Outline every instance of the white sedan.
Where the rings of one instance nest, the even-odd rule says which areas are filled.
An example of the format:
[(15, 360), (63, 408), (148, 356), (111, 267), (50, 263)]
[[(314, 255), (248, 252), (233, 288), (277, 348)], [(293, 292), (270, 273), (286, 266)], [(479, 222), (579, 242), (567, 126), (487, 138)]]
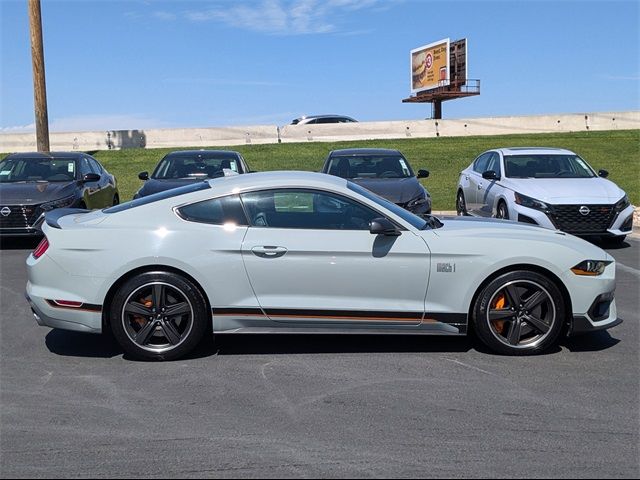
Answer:
[(550, 148), (517, 147), (491, 150), (483, 153), (466, 169), (461, 172), (458, 183), (456, 206), (458, 214), (509, 219), (560, 230), (580, 236), (602, 236), (615, 243), (622, 243), (626, 235), (632, 232), (633, 209), (626, 194), (614, 183), (606, 179), (608, 172), (602, 169), (597, 173), (578, 155), (569, 150)]
[(491, 350), (506, 354), (522, 355), (543, 352), (563, 335), (608, 328), (619, 323), (614, 297), (615, 265), (612, 257), (599, 248), (574, 236), (533, 226), (495, 220), (421, 218), (342, 178), (317, 173), (271, 172), (220, 178), (159, 193), (100, 211), (57, 210), (48, 214), (43, 230), (45, 238), (28, 259), (27, 298), (37, 322), (48, 327), (98, 333), (109, 329), (130, 356), (146, 359), (173, 359), (185, 355), (208, 333), (349, 333), (466, 335), (472, 329)]

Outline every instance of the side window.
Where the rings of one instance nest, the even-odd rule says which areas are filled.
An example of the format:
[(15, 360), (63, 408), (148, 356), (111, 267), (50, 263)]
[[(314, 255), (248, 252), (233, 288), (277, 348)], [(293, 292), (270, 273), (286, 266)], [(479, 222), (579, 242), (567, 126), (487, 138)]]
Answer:
[(499, 157), (498, 153), (494, 152), (491, 157), (486, 167), (485, 171), (489, 171), (491, 170), (495, 171), (498, 175), (499, 176), (501, 176)]
[(96, 172), (92, 172), (90, 165), (88, 161), (87, 157), (81, 157), (79, 161), (79, 168), (81, 176), (83, 176), (90, 173), (94, 173)]
[(101, 175), (104, 173), (104, 169), (102, 167), (99, 162), (92, 157), (88, 157), (90, 165), (95, 174), (96, 173)]
[(368, 230), (370, 221), (381, 216), (379, 213), (348, 198), (335, 194), (310, 190), (290, 190), (286, 189), (246, 193), (241, 195), (251, 226), (260, 227), (300, 229), (341, 230)]
[(247, 222), (239, 197), (235, 195), (211, 199), (195, 203), (181, 207), (177, 210), (178, 215), (185, 220), (193, 222), (218, 225), (231, 224), (246, 226)]
[(492, 154), (491, 151), (480, 156), (474, 163), (473, 170), (478, 173), (480, 174), (484, 173), (485, 170), (486, 172), (486, 167), (490, 158)]

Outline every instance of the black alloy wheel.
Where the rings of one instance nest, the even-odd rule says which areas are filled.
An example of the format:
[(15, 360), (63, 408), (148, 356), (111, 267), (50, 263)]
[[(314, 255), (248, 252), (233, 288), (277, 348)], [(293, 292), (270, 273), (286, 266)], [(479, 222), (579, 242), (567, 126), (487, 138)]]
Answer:
[(175, 273), (165, 272), (150, 272), (137, 275), (128, 280), (118, 289), (110, 308), (110, 323), (114, 336), (126, 353), (137, 359), (150, 360), (170, 360), (178, 358), (188, 353), (202, 340), (211, 316), (207, 311), (206, 302), (198, 288), (188, 279)]
[(502, 275), (490, 282), (477, 297), (472, 315), (476, 333), (482, 342), (495, 352), (510, 355), (528, 355), (540, 353), (554, 344), (558, 338), (567, 313), (564, 300), (557, 285), (544, 275), (530, 271), (514, 271)]

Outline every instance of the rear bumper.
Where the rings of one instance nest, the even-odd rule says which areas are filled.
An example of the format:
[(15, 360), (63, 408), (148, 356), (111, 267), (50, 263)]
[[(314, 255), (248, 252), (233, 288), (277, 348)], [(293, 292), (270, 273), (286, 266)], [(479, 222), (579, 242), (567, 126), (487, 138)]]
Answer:
[(52, 328), (98, 334), (102, 332), (102, 315), (101, 311), (89, 311), (78, 308), (66, 308), (52, 305), (44, 299), (30, 295), (26, 291), (25, 296), (30, 306), (35, 319), (38, 325)]

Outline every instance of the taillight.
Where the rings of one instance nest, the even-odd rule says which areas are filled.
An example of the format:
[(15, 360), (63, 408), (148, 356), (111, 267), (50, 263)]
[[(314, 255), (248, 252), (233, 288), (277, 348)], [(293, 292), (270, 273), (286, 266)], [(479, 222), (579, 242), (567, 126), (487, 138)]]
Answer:
[(41, 241), (33, 252), (32, 254), (35, 259), (37, 259), (43, 255), (47, 250), (49, 246), (49, 244), (48, 240), (45, 236)]

